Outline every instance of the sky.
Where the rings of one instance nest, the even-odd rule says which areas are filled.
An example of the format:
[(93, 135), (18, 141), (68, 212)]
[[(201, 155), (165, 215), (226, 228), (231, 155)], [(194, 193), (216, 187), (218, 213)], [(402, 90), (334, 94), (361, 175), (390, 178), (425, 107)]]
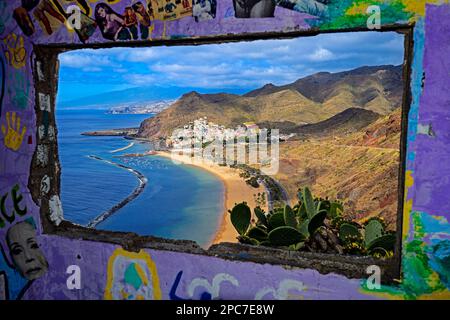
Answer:
[(290, 83), (305, 76), (322, 71), (335, 72), (353, 69), (362, 66), (369, 66), (389, 64), (398, 65), (403, 63), (404, 37), (394, 32), (355, 32), (351, 33), (322, 34), (317, 36), (288, 39), (265, 40), (192, 46), (184, 46), (133, 48), (87, 49), (71, 51), (60, 54), (60, 70), (58, 100), (67, 101), (104, 93), (138, 87), (185, 87), (194, 88), (198, 91), (237, 92), (246, 92), (260, 87), (268, 83), (279, 85)]

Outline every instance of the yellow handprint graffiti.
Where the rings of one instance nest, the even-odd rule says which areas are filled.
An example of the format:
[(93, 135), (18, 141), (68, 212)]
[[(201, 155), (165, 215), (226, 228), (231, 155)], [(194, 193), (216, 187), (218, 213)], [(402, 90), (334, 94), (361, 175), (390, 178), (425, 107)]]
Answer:
[(18, 150), (22, 144), (23, 138), (26, 132), (26, 126), (23, 126), (22, 130), (20, 133), (21, 126), (20, 119), (14, 111), (10, 120), (10, 113), (7, 111), (6, 116), (7, 128), (3, 125), (1, 126), (1, 130), (4, 136), (4, 143), (6, 147), (14, 151)]
[(6, 57), (9, 62), (14, 68), (19, 69), (25, 66), (26, 58), (26, 51), (24, 47), (24, 38), (21, 36), (18, 37), (16, 34), (12, 33), (5, 38), (4, 42), (8, 50), (4, 53)]

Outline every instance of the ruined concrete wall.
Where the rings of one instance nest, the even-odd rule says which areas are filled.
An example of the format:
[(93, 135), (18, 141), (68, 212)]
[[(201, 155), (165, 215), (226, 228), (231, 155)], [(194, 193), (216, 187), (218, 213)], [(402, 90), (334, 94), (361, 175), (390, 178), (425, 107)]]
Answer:
[[(248, 19), (236, 18), (232, 0), (218, 0), (214, 19), (198, 22), (188, 10), (177, 12), (166, 21), (153, 20), (146, 39), (113, 40), (95, 24), (95, 7), (103, 1), (120, 14), (132, 0), (87, 0), (88, 7), (83, 8), (82, 31), (69, 31), (65, 25), (64, 9), (69, 5), (82, 3), (78, 1), (46, 0), (34, 1), (0, 0), (0, 148), (0, 274), (0, 299), (82, 299), (123, 298), (176, 299), (245, 298), (304, 299), (450, 298), (450, 227), (450, 199), (448, 192), (450, 185), (450, 136), (448, 132), (450, 111), (450, 53), (450, 3), (442, 0), (330, 0), (327, 6), (308, 6), (306, 0), (292, 10), (276, 5), (273, 17)], [(170, 42), (201, 38), (224, 39), (231, 36), (254, 35), (260, 37), (277, 33), (308, 32), (365, 29), (368, 16), (365, 9), (372, 4), (380, 5), (383, 27), (413, 26), (413, 58), (411, 70), (411, 106), (408, 117), (407, 150), (402, 238), (402, 276), (398, 284), (382, 286), (380, 290), (368, 290), (363, 280), (348, 275), (339, 275), (325, 268), (299, 267), (288, 268), (278, 265), (247, 261), (245, 254), (233, 256), (240, 260), (232, 261), (224, 255), (214, 256), (214, 251), (205, 252), (191, 243), (166, 242), (155, 239), (140, 247), (126, 235), (111, 236), (111, 241), (76, 235), (76, 231), (57, 232), (62, 216), (59, 191), (57, 150), (52, 149), (58, 133), (54, 125), (54, 97), (51, 92), (41, 92), (39, 83), (57, 80), (46, 78), (57, 67), (36, 59), (37, 45), (68, 46), (127, 45), (145, 41), (149, 46), (162, 40)], [(22, 276), (20, 263), (14, 263), (7, 238), (12, 234), (35, 237), (40, 248), (35, 254), (39, 267)], [(67, 285), (67, 267), (78, 264), (81, 272), (81, 290), (70, 290)], [(132, 294), (121, 291), (123, 283), (132, 283), (137, 291)]]

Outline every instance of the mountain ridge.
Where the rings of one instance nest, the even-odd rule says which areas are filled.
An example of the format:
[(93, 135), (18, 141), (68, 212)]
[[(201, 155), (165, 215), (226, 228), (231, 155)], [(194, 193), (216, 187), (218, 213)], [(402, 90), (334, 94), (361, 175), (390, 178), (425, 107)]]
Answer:
[(200, 93), (196, 91), (185, 92), (176, 102), (153, 118), (145, 120), (141, 125), (138, 134), (140, 138), (154, 139), (165, 138), (175, 129), (183, 126), (199, 118), (207, 116), (209, 121), (229, 127), (234, 127), (248, 121), (265, 124), (286, 122), (293, 123), (297, 126), (316, 123), (326, 120), (350, 108), (358, 108), (371, 111), (381, 115), (387, 115), (401, 105), (403, 88), (402, 83), (402, 66), (383, 65), (385, 66), (360, 67), (352, 70), (334, 73), (321, 72), (301, 78), (289, 84), (278, 86), (270, 83), (241, 95), (233, 93)]

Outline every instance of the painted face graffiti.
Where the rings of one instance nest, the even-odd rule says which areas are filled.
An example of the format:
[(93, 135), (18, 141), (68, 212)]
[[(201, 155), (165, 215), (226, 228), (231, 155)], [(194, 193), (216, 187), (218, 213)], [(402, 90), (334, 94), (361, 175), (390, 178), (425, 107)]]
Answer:
[(37, 279), (46, 273), (48, 269), (48, 264), (40, 248), (36, 239), (36, 233), (35, 229), (31, 223), (24, 221), (12, 226), (7, 233), (7, 243), (9, 248), (12, 261), (22, 276), (29, 280)]
[(102, 34), (105, 39), (116, 41), (117, 40), (131, 40), (131, 35), (129, 31), (125, 26), (125, 21), (123, 16), (117, 13), (108, 5), (104, 3), (99, 3), (95, 8), (95, 20), (100, 29)]
[(328, 4), (331, 0), (278, 0), (276, 5), (289, 9), (297, 11), (302, 13), (306, 13), (311, 15), (320, 17), (325, 16), (328, 8)]
[(276, 4), (274, 0), (233, 0), (236, 18), (255, 18), (274, 17), (275, 5)]

